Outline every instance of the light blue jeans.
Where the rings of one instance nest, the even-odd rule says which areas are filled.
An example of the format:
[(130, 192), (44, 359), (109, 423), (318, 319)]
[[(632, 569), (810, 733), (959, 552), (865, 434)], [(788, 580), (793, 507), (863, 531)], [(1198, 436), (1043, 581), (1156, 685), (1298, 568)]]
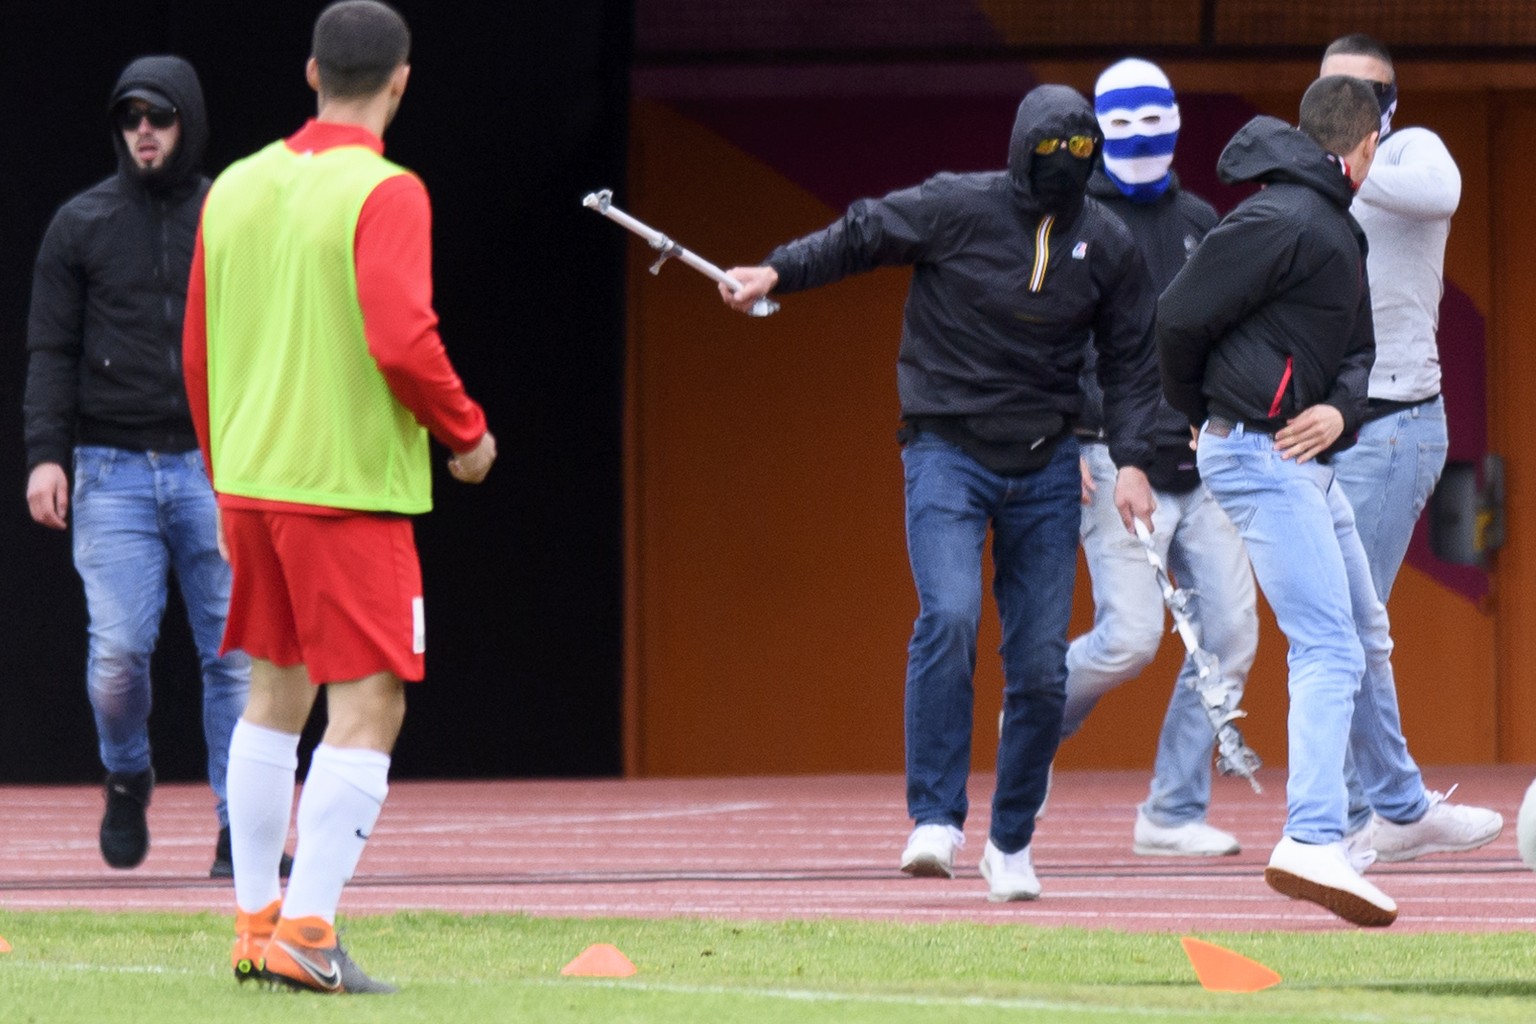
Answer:
[(1018, 476), (1002, 476), (987, 470), (957, 446), (928, 433), (920, 433), (904, 447), (908, 551), (920, 607), (909, 648), (905, 709), (908, 812), (916, 823), (963, 826), (968, 809), (966, 786), (971, 757), (975, 665), (982, 599), (982, 557), (990, 526), (993, 541), (994, 591), (1002, 625), (1004, 723), (999, 741), (990, 838), (1005, 853), (1014, 853), (1031, 843), (1037, 810), (1045, 797), (1049, 768), (1059, 742), (1065, 687), (1065, 658), (1075, 576), (1079, 507), (1078, 442), (1067, 437), (1043, 469)]
[[(1155, 572), (1139, 539), (1126, 531), (1113, 502), (1116, 469), (1104, 444), (1085, 444), (1082, 455), (1096, 487), (1091, 504), (1082, 510), (1081, 537), (1092, 582), (1095, 610), (1093, 629), (1072, 641), (1067, 654), (1067, 694), (1062, 737), (1075, 734), (1101, 697), (1139, 674), (1151, 663), (1166, 633), (1164, 603)], [(1202, 647), (1217, 657), (1224, 678), (1241, 691), (1257, 650), (1256, 586), (1239, 533), (1204, 485), (1182, 494), (1157, 491), (1152, 536), (1160, 556), (1179, 586), (1194, 592), (1189, 607)], [(1150, 793), (1140, 810), (1157, 825), (1171, 827), (1204, 820), (1210, 799), (1214, 732), (1196, 691), (1190, 688), (1197, 669), (1186, 659), (1173, 689), (1160, 733)]]
[(229, 740), (249, 693), (249, 660), (241, 651), (219, 657), (230, 593), (231, 570), (217, 550), (215, 503), (199, 451), (169, 454), (80, 445), (74, 454), (73, 545), (75, 565), (84, 585), (89, 617), (87, 687), (99, 738), (101, 761), (109, 773), (138, 773), (152, 766), (147, 722), (152, 705), (150, 665), (167, 599), (169, 571), (174, 570), (199, 656), (203, 680), (203, 725), (209, 780), (221, 826), (227, 823), (226, 786)]
[(1396, 692), (1390, 662), (1392, 646), (1386, 609), (1377, 596), (1351, 508), (1327, 464), (1281, 459), (1270, 433), (1247, 433), (1239, 423), (1227, 438), (1202, 430), (1198, 453), (1200, 475), (1244, 538), (1258, 581), (1289, 643), (1288, 781), (1286, 835), (1305, 843), (1326, 843), (1341, 840), (1346, 831), (1347, 805), (1344, 765), (1346, 750), (1353, 748), (1372, 805), (1394, 820), (1415, 820), (1425, 809), (1421, 782), (1416, 797), (1417, 812), (1393, 803), (1409, 795), (1387, 783), (1399, 775), (1396, 759), (1407, 755), (1383, 729), (1379, 702)]
[(1357, 528), (1379, 596), (1386, 603), (1411, 542), (1414, 529), (1443, 471), (1448, 451), (1447, 421), (1442, 397), (1369, 421), (1360, 429), (1357, 444), (1333, 457), (1332, 464), (1339, 483), (1356, 514)]
[[(1379, 598), (1386, 604), (1410, 544), (1415, 527), (1443, 471), (1448, 451), (1448, 432), (1443, 398), (1436, 399), (1375, 419), (1361, 427), (1357, 443), (1332, 459), (1337, 479), (1356, 514), (1357, 527)], [(1362, 828), (1370, 819), (1371, 809), (1358, 776), (1359, 770), (1351, 756), (1345, 767), (1350, 799), (1350, 831)], [(1394, 692), (1389, 703), (1384, 696), (1379, 708), (1386, 717), (1380, 727), (1396, 735), (1406, 754), (1406, 740), (1402, 738), (1399, 709)], [(1407, 786), (1409, 782), (1399, 779), (1396, 785)]]

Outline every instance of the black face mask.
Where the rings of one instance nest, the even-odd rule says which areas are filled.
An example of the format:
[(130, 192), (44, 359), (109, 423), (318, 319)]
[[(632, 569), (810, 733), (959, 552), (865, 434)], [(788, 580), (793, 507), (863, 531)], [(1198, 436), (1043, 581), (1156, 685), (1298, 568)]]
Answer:
[(1030, 165), (1029, 182), (1032, 195), (1047, 212), (1054, 213), (1066, 212), (1082, 201), (1093, 166), (1093, 159), (1073, 157), (1065, 148), (1048, 155), (1033, 154)]

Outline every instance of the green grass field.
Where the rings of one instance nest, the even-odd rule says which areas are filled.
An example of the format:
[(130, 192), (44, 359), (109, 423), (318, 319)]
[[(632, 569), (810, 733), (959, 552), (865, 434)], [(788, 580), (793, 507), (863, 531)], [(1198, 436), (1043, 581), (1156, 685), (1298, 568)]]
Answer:
[[(0, 1020), (8, 1024), (255, 1024), (317, 1020), (345, 1022), (754, 1022), (872, 1024), (903, 1022), (1305, 1022), (1521, 1022), (1536, 1020), (1536, 937), (1528, 934), (1240, 933), (1199, 935), (1267, 964), (1285, 978), (1280, 986), (1254, 994), (1211, 993), (1200, 988), (1175, 935), (961, 924), (903, 925), (860, 922), (750, 922), (680, 919), (569, 919), (412, 913), (342, 920), (343, 943), (367, 971), (403, 989), (389, 997), (321, 997), (237, 985), (228, 969), (231, 919), (208, 914), (0, 912), (0, 932), (13, 948), (0, 956)], [(624, 979), (566, 978), (559, 969), (595, 941), (614, 943), (636, 963), (639, 973)]]

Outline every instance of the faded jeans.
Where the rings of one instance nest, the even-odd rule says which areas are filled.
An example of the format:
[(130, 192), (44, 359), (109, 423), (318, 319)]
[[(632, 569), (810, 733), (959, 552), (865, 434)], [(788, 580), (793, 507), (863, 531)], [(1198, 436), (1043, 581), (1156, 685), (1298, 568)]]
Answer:
[[(1339, 483), (1356, 514), (1357, 527), (1379, 598), (1386, 604), (1411, 541), (1414, 529), (1443, 471), (1448, 451), (1447, 424), (1443, 398), (1438, 398), (1376, 419), (1362, 426), (1356, 444), (1335, 456), (1332, 463)], [(1360, 783), (1353, 757), (1345, 767), (1350, 797), (1350, 832), (1369, 823), (1371, 808)], [(1379, 706), (1384, 717), (1381, 728), (1393, 731), (1406, 751), (1406, 740), (1402, 738), (1400, 714), (1394, 693), (1389, 704), (1384, 698)], [(1409, 787), (1413, 780), (1399, 778), (1394, 784)]]
[[(1104, 444), (1085, 444), (1082, 454), (1096, 487), (1091, 504), (1082, 510), (1081, 538), (1092, 582), (1095, 611), (1093, 629), (1073, 640), (1067, 652), (1067, 695), (1062, 737), (1074, 736), (1101, 697), (1139, 674), (1151, 663), (1167, 632), (1165, 607), (1156, 574), (1139, 539), (1126, 531), (1112, 500), (1116, 469)], [(1193, 591), (1189, 610), (1203, 648), (1218, 658), (1222, 676), (1240, 695), (1257, 648), (1256, 591), (1241, 536), (1203, 484), (1183, 494), (1157, 491), (1152, 537), (1159, 554), (1179, 586)], [(1157, 825), (1171, 827), (1204, 820), (1210, 799), (1214, 732), (1197, 692), (1191, 687), (1197, 670), (1186, 657), (1176, 681), (1161, 728), (1150, 792), (1140, 810)]]
[(73, 541), (75, 565), (84, 585), (89, 617), (87, 687), (98, 733), (102, 764), (111, 773), (137, 773), (152, 767), (147, 722), (152, 705), (150, 664), (168, 597), (168, 572), (174, 571), (185, 604), (203, 678), (203, 728), (209, 780), (221, 826), (227, 823), (225, 787), (230, 735), (245, 706), (249, 690), (249, 660), (242, 651), (219, 657), (229, 598), (232, 571), (217, 549), (215, 503), (199, 450), (176, 453), (139, 452), (107, 447), (79, 446), (74, 456)]
[(1249, 433), (1238, 423), (1227, 438), (1202, 430), (1198, 452), (1200, 475), (1244, 538), (1257, 579), (1289, 643), (1288, 781), (1286, 835), (1305, 843), (1327, 843), (1341, 840), (1346, 832), (1347, 802), (1344, 768), (1346, 749), (1353, 749), (1372, 804), (1392, 820), (1416, 820), (1426, 807), (1420, 782), (1417, 794), (1404, 781), (1418, 772), (1405, 750), (1384, 727), (1380, 704), (1396, 693), (1390, 660), (1392, 646), (1386, 608), (1378, 598), (1352, 510), (1328, 465), (1281, 458), (1269, 433)]

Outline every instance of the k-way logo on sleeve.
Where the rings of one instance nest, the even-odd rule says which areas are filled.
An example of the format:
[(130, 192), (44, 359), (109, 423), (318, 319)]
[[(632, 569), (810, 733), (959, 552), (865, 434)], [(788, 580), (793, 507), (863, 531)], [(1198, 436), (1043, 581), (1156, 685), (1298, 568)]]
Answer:
[(1075, 260), (1084, 260), (1088, 252), (1088, 243), (1080, 239), (1074, 246), (1071, 252), (1071, 257)]

